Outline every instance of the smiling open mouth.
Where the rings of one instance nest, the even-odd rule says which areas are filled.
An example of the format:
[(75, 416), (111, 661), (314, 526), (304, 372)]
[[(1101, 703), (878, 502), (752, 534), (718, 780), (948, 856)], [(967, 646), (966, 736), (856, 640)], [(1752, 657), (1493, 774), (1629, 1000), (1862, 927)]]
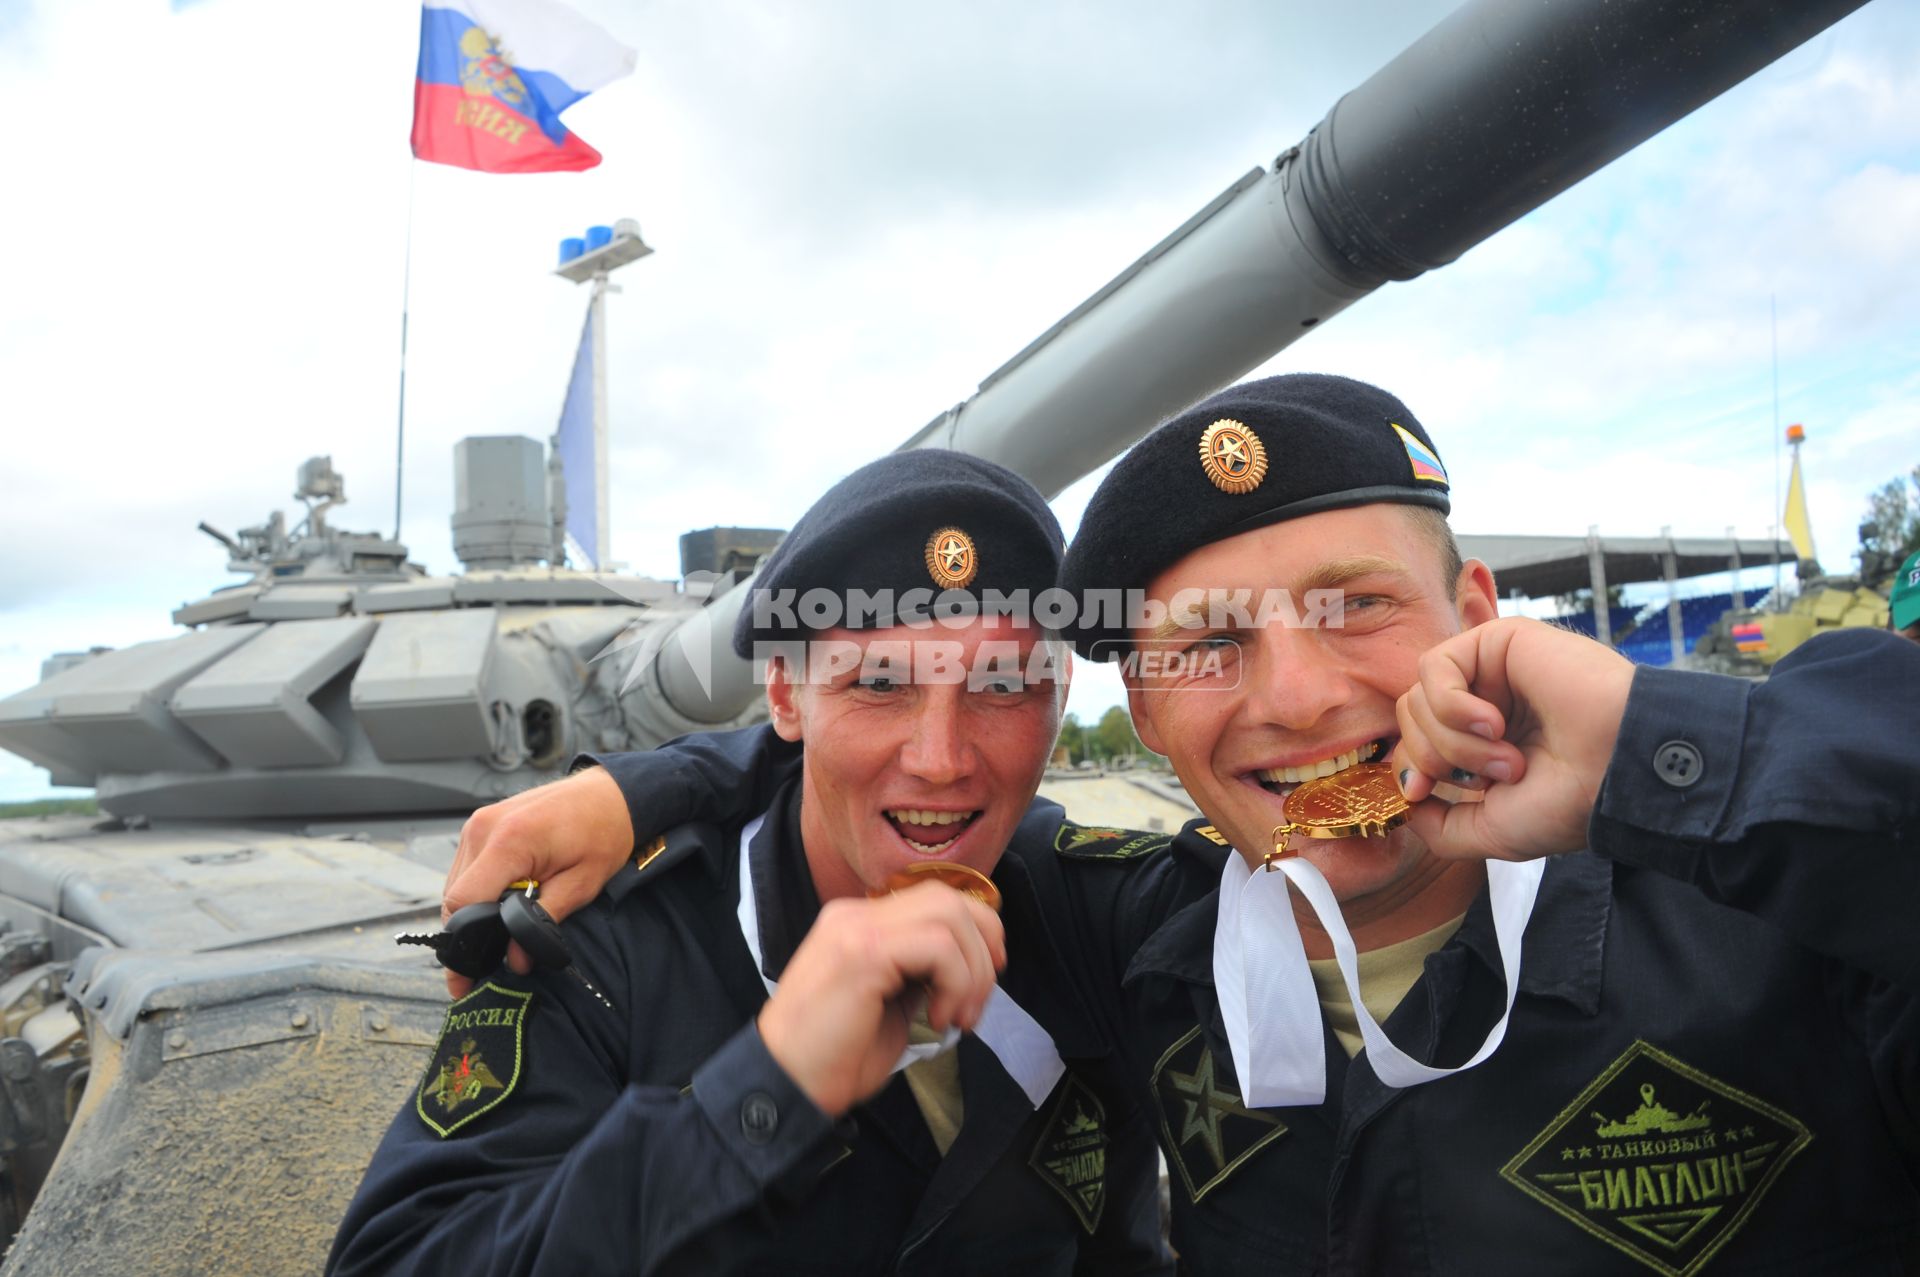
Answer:
[(922, 809), (890, 809), (884, 813), (891, 826), (911, 848), (924, 854), (932, 854), (945, 850), (962, 835), (980, 813), (976, 811), (938, 811)]
[(1283, 797), (1303, 782), (1320, 777), (1333, 775), (1359, 764), (1386, 759), (1396, 739), (1388, 735), (1343, 753), (1315, 762), (1282, 768), (1258, 769), (1249, 774), (1263, 789)]

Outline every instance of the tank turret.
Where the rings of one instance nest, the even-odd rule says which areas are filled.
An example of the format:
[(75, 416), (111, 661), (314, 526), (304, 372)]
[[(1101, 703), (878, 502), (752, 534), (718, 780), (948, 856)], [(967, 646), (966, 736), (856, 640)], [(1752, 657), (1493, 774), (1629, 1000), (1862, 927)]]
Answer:
[(172, 620), (186, 632), (117, 650), (97, 649), (0, 702), (0, 746), (48, 768), (56, 783), (93, 786), (103, 809), (126, 820), (276, 819), (462, 812), (558, 775), (579, 750), (646, 748), (696, 726), (642, 695), (624, 695), (634, 665), (657, 645), (657, 635), (698, 610), (714, 594), (712, 581), (681, 583), (551, 566), (544, 449), (531, 438), (464, 439), (455, 449), (454, 545), (467, 570), (435, 577), (407, 561), (405, 547), (382, 537), (332, 528), (326, 512), (344, 501), (344, 482), (323, 456), (302, 465), (298, 493), (309, 508), (290, 533), (279, 513), (227, 540), (230, 567), (251, 577), (176, 609)]

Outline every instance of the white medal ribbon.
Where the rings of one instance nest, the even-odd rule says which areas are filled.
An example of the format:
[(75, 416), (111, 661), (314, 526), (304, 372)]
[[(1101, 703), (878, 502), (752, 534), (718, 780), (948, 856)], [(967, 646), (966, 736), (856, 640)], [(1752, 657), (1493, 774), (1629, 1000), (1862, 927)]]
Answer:
[[(994, 1054), (1037, 1110), (1065, 1073), (1066, 1068), (1049, 1033), (996, 984), (973, 1032)], [(758, 918), (757, 902), (749, 860), (749, 847), (767, 818), (765, 812), (748, 823), (740, 833), (740, 893), (737, 914), (741, 932), (760, 978), (771, 997), (777, 982), (766, 975)], [(908, 1045), (893, 1069), (896, 1073), (921, 1060), (929, 1059), (957, 1045), (962, 1034), (957, 1028), (949, 1027), (937, 1042)]]
[(1522, 937), (1533, 910), (1546, 861), (1488, 861), (1486, 868), (1496, 937), (1507, 987), (1506, 1009), (1472, 1058), (1456, 1068), (1437, 1068), (1413, 1059), (1392, 1043), (1361, 1000), (1355, 946), (1327, 880), (1317, 867), (1297, 855), (1277, 861), (1277, 874), (1253, 868), (1237, 852), (1228, 856), (1222, 873), (1213, 960), (1217, 997), (1244, 1103), (1255, 1108), (1321, 1104), (1325, 1099), (1326, 1062), (1321, 1008), (1286, 886), (1290, 882), (1300, 890), (1329, 936), (1354, 1009), (1370, 1066), (1383, 1083), (1400, 1089), (1469, 1069), (1488, 1058), (1503, 1040), (1518, 987)]

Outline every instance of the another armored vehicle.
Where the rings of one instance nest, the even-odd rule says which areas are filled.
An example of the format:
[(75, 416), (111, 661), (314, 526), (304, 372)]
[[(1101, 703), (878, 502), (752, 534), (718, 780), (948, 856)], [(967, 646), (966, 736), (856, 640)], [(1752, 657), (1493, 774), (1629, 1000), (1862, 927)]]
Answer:
[(1888, 628), (1890, 613), (1890, 585), (1877, 590), (1861, 584), (1859, 578), (1818, 576), (1804, 584), (1799, 594), (1781, 611), (1763, 608), (1735, 609), (1725, 614), (1699, 641), (1694, 654), (1697, 664), (1715, 671), (1757, 676), (1768, 673), (1776, 662), (1818, 633), (1837, 628)]

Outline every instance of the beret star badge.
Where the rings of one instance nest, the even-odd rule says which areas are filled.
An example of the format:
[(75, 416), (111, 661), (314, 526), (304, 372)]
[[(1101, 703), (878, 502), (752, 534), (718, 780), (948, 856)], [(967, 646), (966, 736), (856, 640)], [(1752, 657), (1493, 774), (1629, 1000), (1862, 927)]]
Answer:
[(941, 589), (963, 589), (973, 581), (978, 569), (977, 549), (971, 539), (962, 529), (946, 527), (935, 532), (926, 543), (925, 562), (934, 583)]
[(1238, 421), (1223, 418), (1209, 425), (1202, 434), (1199, 445), (1201, 464), (1209, 480), (1223, 491), (1233, 495), (1245, 494), (1257, 488), (1267, 474), (1268, 462), (1264, 446), (1256, 434)]

